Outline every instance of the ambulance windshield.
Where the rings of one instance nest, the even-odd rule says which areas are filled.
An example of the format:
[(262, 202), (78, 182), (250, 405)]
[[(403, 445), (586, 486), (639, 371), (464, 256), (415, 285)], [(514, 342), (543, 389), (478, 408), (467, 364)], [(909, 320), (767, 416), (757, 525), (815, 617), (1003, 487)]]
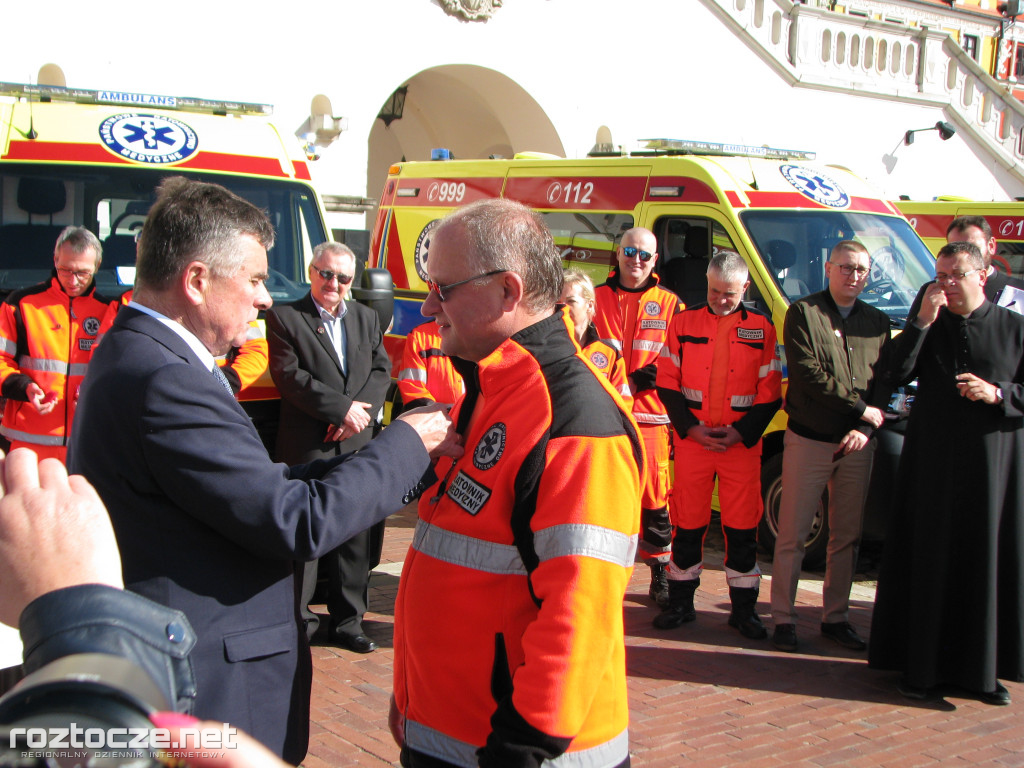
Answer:
[(5, 163), (0, 173), (0, 295), (46, 280), (51, 273), (54, 244), (63, 227), (70, 225), (85, 226), (98, 236), (103, 247), (102, 264), (96, 276), (97, 291), (112, 299), (130, 288), (134, 277), (135, 235), (141, 228), (155, 196), (154, 189), (166, 175), (182, 175), (225, 186), (267, 212), (276, 232), (275, 246), (268, 252), (270, 276), (266, 286), (275, 302), (299, 299), (308, 291), (305, 265), (311, 260), (312, 247), (328, 239), (312, 188), (301, 182), (229, 175), (187, 173), (177, 169), (118, 168), (58, 165), (43, 167)]
[(934, 276), (934, 259), (907, 221), (893, 216), (842, 211), (781, 210), (749, 210), (741, 213), (740, 217), (771, 276), (790, 302), (823, 289), (825, 285), (824, 265), (833, 247), (842, 240), (857, 240), (866, 246), (871, 256), (871, 271), (861, 299), (887, 313), (896, 327), (902, 327), (919, 288)]

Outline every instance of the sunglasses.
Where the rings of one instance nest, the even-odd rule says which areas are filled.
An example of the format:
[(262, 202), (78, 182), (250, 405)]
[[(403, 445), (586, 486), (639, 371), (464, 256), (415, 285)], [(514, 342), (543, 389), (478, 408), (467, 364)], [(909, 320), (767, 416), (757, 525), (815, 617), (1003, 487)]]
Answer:
[(450, 283), (445, 285), (441, 285), (432, 280), (426, 280), (428, 290), (434, 292), (442, 303), (448, 300), (449, 296), (447, 295), (453, 288), (484, 278), (499, 274), (508, 270), (493, 270), (488, 272), (459, 281)]
[(324, 280), (328, 282), (335, 278), (337, 278), (339, 285), (346, 285), (352, 282), (354, 276), (333, 272), (329, 270), (324, 270), (311, 266), (311, 269), (319, 275)]
[(640, 261), (645, 263), (649, 261), (653, 258), (653, 254), (649, 252), (642, 250), (632, 246), (623, 246), (621, 247), (623, 255), (627, 258), (631, 258), (638, 257)]

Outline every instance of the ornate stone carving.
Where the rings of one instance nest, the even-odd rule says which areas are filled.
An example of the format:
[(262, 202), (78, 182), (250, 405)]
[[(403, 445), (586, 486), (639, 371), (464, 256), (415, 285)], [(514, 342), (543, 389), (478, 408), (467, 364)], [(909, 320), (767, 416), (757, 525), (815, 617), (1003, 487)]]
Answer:
[(468, 21), (486, 21), (502, 6), (503, 0), (437, 0), (445, 12)]

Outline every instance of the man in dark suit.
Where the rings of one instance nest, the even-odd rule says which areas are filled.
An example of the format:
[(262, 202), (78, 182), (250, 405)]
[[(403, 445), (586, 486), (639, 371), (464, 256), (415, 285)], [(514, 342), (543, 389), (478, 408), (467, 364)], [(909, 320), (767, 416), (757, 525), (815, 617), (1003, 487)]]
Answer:
[[(297, 302), (273, 308), (266, 315), (270, 359), (269, 369), (282, 398), (275, 458), (291, 465), (355, 452), (369, 443), (390, 382), (390, 362), (383, 346), (383, 336), (377, 314), (366, 306), (346, 301), (355, 275), (355, 255), (346, 245), (328, 242), (317, 246), (309, 267), (310, 293)], [(380, 540), (380, 530), (362, 530), (323, 559), (328, 578), (329, 637), (343, 647), (364, 654), (377, 647), (363, 632), (361, 621), (367, 608), (371, 547)], [(317, 584), (318, 560), (306, 563), (299, 607), (311, 640), (320, 620), (308, 607)]]
[[(420, 491), (431, 453), (460, 453), (441, 408), (406, 413), (359, 454), (296, 467), (272, 463), (257, 433), (214, 363), (214, 356), (242, 343), (259, 308), (269, 307), (267, 248), (273, 244), (273, 227), (259, 209), (220, 186), (177, 178), (165, 179), (140, 237), (134, 301), (121, 311), (94, 356), (82, 387), (69, 454), (69, 470), (86, 475), (108, 508), (121, 552), (125, 587), (186, 614), (199, 639), (192, 653), (197, 692), (192, 711), (199, 717), (228, 722), (251, 733), (288, 761), (297, 764), (307, 753), (311, 660), (296, 607), (295, 560), (313, 560), (408, 503)], [(176, 637), (174, 625), (167, 625), (169, 639)]]

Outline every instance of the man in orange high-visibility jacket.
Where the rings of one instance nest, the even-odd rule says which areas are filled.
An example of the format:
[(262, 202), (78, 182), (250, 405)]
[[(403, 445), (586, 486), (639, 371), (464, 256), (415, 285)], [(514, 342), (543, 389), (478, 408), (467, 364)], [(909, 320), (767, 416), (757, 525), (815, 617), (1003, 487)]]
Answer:
[(464, 393), (465, 388), (461, 375), (456, 371), (447, 355), (441, 351), (441, 342), (436, 323), (432, 319), (417, 326), (407, 335), (397, 385), (402, 397), (404, 409), (426, 405), (435, 402), (453, 404)]
[(439, 481), (422, 493), (415, 536), (404, 566), (395, 607), (394, 699), (389, 721), (407, 767), (536, 768), (564, 755), (555, 765), (628, 767), (628, 717), (622, 604), (636, 550), (643, 454), (635, 423), (607, 381), (583, 360), (557, 307), (563, 272), (553, 239), (537, 213), (513, 201), (491, 198), (454, 211), (435, 229), (428, 266), (430, 291), (421, 311), (436, 321), (443, 349), (462, 371), (468, 392), (452, 412), (466, 452), (458, 461), (442, 459), (435, 468)]
[(65, 461), (67, 440), (73, 421), (78, 391), (110, 301), (96, 296), (94, 276), (101, 262), (102, 247), (95, 235), (84, 227), (68, 226), (59, 234), (54, 251), (54, 273), (48, 281), (11, 293), (0, 308), (0, 394), (7, 399), (0, 431), (11, 442), (11, 448), (26, 447), (37, 453), (40, 459), (51, 457)]
[(667, 336), (670, 320), (685, 307), (675, 294), (659, 285), (659, 278), (653, 271), (658, 259), (656, 238), (650, 230), (638, 227), (624, 233), (617, 251), (617, 268), (596, 291), (596, 314), (593, 321), (600, 338), (617, 345), (623, 356), (633, 398), (633, 414), (640, 428), (648, 463), (643, 490), (640, 553), (651, 569), (650, 597), (664, 609), (668, 603), (666, 567), (670, 558), (672, 531), (668, 508), (671, 481), (669, 419), (655, 389), (658, 359)]
[(675, 478), (672, 501), (672, 519), (675, 527), (669, 576), (670, 609), (654, 618), (655, 628), (672, 629), (695, 619), (694, 598), (702, 568), (703, 541), (710, 522), (712, 493), (717, 475), (722, 526), (726, 544), (725, 569), (732, 607), (729, 623), (748, 638), (762, 639), (768, 635), (756, 612), (760, 575), (756, 557), (757, 530), (763, 510), (760, 486), (761, 435), (781, 405), (781, 366), (778, 355), (776, 331), (769, 317), (743, 306), (742, 298), (750, 283), (745, 262), (736, 252), (723, 251), (711, 259), (707, 272), (708, 303), (677, 315), (670, 326), (665, 352), (659, 362), (657, 388), (675, 429)]

